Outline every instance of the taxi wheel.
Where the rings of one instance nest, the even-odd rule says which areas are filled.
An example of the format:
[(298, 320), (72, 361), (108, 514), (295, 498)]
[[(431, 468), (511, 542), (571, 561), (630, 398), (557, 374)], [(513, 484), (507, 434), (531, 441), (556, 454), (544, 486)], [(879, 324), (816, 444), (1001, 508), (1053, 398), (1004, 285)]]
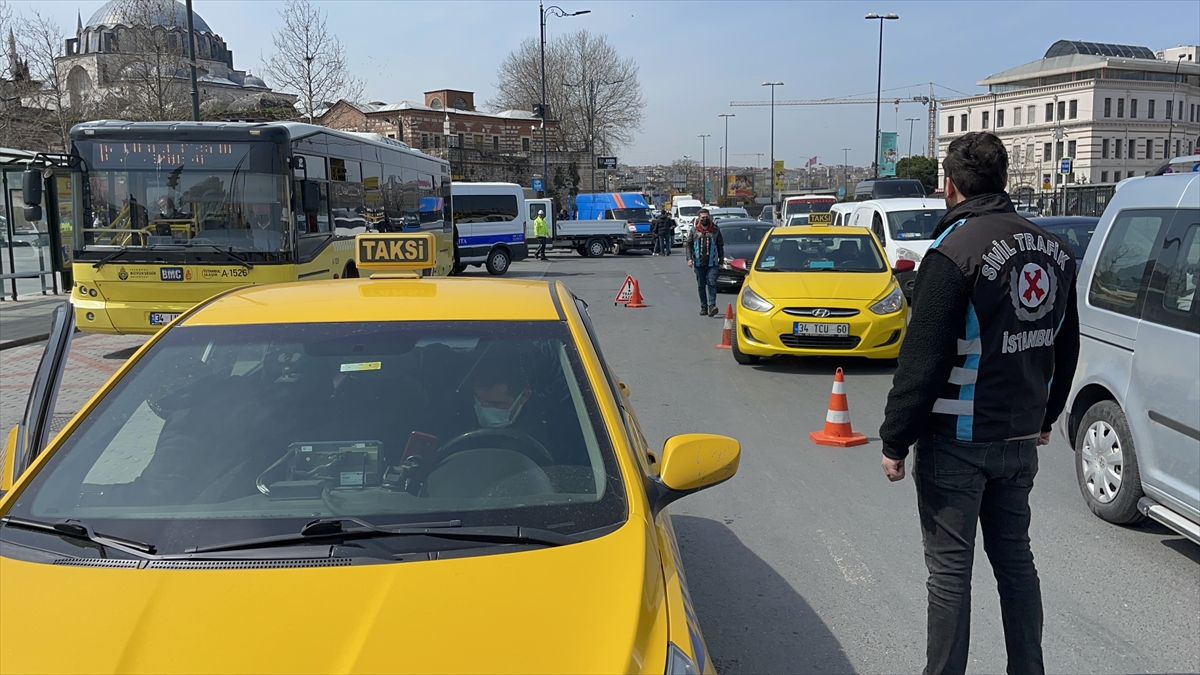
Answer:
[(738, 345), (739, 341), (738, 336), (740, 332), (740, 328), (735, 321), (734, 328), (734, 334), (731, 341), (731, 351), (734, 358), (737, 363), (743, 365), (754, 365), (760, 360), (759, 356), (747, 354), (741, 352)]
[(493, 249), (486, 262), (487, 270), (491, 275), (498, 276), (505, 274), (509, 267), (510, 263), (510, 258), (508, 252), (504, 249)]

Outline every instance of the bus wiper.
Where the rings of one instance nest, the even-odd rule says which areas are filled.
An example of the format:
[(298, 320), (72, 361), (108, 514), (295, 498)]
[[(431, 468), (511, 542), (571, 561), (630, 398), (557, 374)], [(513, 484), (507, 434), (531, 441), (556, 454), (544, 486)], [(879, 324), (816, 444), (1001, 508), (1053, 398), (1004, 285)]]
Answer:
[(130, 251), (130, 249), (126, 246), (122, 246), (121, 248), (105, 256), (93, 264), (94, 269), (99, 269), (109, 262), (121, 256)]
[(63, 535), (86, 540), (122, 551), (128, 554), (144, 558), (153, 557), (156, 551), (155, 545), (128, 539), (101, 534), (94, 531), (90, 525), (77, 519), (68, 519), (51, 522), (5, 516), (0, 521), (8, 526)]
[[(311, 521), (296, 534), (266, 537), (191, 548), (186, 553), (201, 553), (281, 546), (321, 539), (347, 540), (386, 537), (426, 536), (439, 538), (490, 543), (540, 544), (548, 547), (574, 543), (577, 539), (551, 531), (515, 526), (462, 527), (460, 520), (410, 524), (396, 527), (386, 527), (376, 526), (354, 517), (338, 517)], [(349, 529), (344, 527), (343, 523), (352, 523), (359, 526)]]
[(232, 247), (227, 248), (223, 248), (214, 244), (188, 244), (187, 248), (205, 247), (224, 254), (246, 269), (249, 270), (253, 269), (253, 264), (233, 252)]

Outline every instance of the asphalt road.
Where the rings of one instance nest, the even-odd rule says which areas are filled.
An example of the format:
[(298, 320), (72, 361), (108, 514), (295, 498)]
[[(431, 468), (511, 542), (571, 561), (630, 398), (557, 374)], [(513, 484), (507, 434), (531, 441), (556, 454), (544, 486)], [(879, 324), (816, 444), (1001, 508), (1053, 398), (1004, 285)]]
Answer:
[[(787, 360), (750, 367), (737, 365), (728, 351), (718, 349), (722, 320), (700, 317), (694, 278), (683, 257), (622, 256), (587, 259), (565, 253), (548, 263), (522, 262), (513, 267), (513, 275), (560, 279), (587, 301), (608, 362), (628, 387), (652, 447), (677, 433), (710, 432), (730, 435), (742, 441), (742, 466), (734, 480), (671, 506), (699, 619), (716, 665), (722, 673), (916, 673), (925, 665), (925, 574), (913, 482), (888, 483), (882, 472), (877, 434), (892, 374), (891, 367), (849, 359)], [(1041, 449), (1040, 469), (1032, 496), (1034, 519), (1031, 535), (1042, 584), (1045, 610), (1044, 652), (1048, 672), (1068, 673), (1199, 672), (1200, 663), (1200, 547), (1156, 525), (1128, 528), (1109, 525), (1090, 514), (1076, 484), (1072, 450), (1055, 431), (1053, 443)], [(969, 672), (1004, 672), (1006, 661), (996, 587), (978, 538)], [(865, 446), (841, 449), (812, 445), (807, 434), (823, 425), (835, 367), (844, 366), (853, 425), (872, 440)], [(638, 279), (648, 308), (614, 307), (612, 301), (626, 273)], [(735, 296), (721, 295), (722, 310)]]
[[(694, 277), (681, 255), (664, 258), (636, 255), (586, 259), (562, 252), (547, 263), (527, 261), (514, 264), (510, 277), (559, 279), (587, 301), (608, 363), (628, 386), (646, 434), (654, 447), (678, 433), (709, 432), (732, 435), (742, 442), (741, 470), (732, 481), (678, 502), (671, 507), (699, 620), (720, 673), (916, 673), (924, 666), (925, 573), (912, 481), (890, 484), (882, 474), (877, 433), (892, 373), (889, 366), (847, 359), (787, 360), (750, 367), (736, 365), (728, 350), (717, 349), (723, 321), (699, 316)], [(1045, 659), (1050, 673), (1200, 672), (1200, 547), (1153, 524), (1134, 528), (1114, 527), (1091, 515), (1076, 486), (1072, 450), (1055, 432), (1053, 444), (1041, 449), (1040, 470), (1033, 493), (1034, 520), (1031, 535), (1045, 600)], [(142, 339), (136, 337), (88, 336), (76, 340), (59, 410), (75, 411)], [(998, 602), (981, 543), (978, 549), (970, 673), (1004, 672), (1005, 658)], [(872, 442), (856, 448), (838, 449), (811, 445), (807, 434), (823, 425), (834, 368), (845, 367), (852, 422)], [(39, 355), (35, 344), (1, 352), (4, 428), (23, 411), (23, 395)], [(627, 273), (638, 279), (648, 308), (615, 307), (612, 301)], [(722, 305), (735, 299), (722, 294)]]

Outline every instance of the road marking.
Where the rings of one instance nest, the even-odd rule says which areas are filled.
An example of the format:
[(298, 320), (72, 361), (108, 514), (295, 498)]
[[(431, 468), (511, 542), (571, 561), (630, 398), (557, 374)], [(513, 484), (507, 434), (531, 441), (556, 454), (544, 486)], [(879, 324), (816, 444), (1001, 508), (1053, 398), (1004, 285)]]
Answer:
[(828, 537), (822, 530), (818, 529), (817, 531), (839, 570), (847, 582), (853, 585), (863, 584), (867, 585), (874, 584), (874, 580), (869, 570), (858, 553), (846, 539)]

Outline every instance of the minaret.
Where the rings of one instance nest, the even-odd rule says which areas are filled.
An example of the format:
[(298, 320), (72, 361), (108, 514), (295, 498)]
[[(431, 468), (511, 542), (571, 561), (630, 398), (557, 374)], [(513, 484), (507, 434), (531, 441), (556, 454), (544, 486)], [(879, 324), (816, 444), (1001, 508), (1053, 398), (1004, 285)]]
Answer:
[(82, 22), (81, 15), (77, 9), (77, 28), (76, 37), (79, 38), (83, 31), (83, 26)]

